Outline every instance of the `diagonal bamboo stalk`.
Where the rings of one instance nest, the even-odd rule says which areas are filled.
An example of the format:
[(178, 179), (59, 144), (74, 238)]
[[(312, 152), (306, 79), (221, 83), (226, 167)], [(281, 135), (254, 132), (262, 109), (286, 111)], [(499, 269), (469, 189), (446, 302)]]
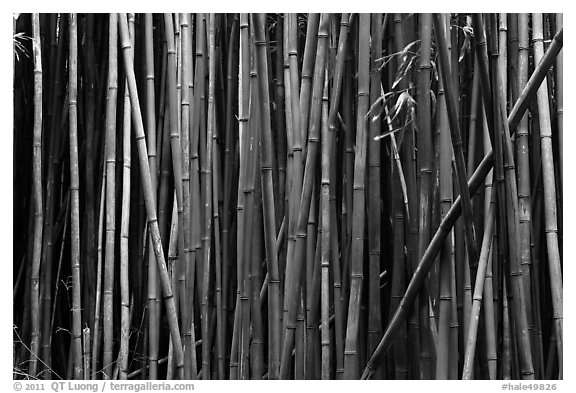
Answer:
[(177, 373), (179, 378), (183, 378), (183, 357), (182, 346), (171, 284), (166, 265), (160, 236), (156, 213), (156, 207), (154, 202), (149, 165), (142, 118), (136, 85), (135, 76), (129, 49), (130, 45), (128, 29), (126, 19), (119, 15), (120, 37), (122, 41), (123, 55), (123, 61), (126, 71), (132, 109), (132, 118), (138, 151), (140, 167), (149, 231), (153, 240), (153, 250), (155, 254), (160, 274), (166, 307), (171, 336), (175, 353)]

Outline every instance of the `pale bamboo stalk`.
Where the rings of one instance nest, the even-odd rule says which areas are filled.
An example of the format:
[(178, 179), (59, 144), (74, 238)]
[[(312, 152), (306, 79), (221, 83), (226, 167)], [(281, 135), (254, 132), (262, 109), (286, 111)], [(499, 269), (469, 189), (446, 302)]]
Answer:
[(81, 320), (81, 299), (80, 252), (80, 223), (79, 190), (78, 142), (77, 105), (77, 89), (78, 83), (77, 68), (78, 54), (77, 31), (77, 14), (70, 14), (70, 20), (69, 27), (70, 31), (69, 66), (69, 80), (68, 84), (69, 92), (69, 100), (68, 98), (69, 112), (70, 150), (70, 180), (71, 202), (71, 248), (72, 280), (73, 284), (72, 293), (72, 325), (73, 359), (74, 379), (83, 379)]
[[(146, 117), (148, 156), (151, 174), (151, 179), (154, 197), (156, 196), (157, 184), (157, 166), (156, 145), (157, 141), (156, 134), (155, 99), (154, 82), (153, 35), (153, 15), (148, 12), (145, 16), (145, 36), (146, 76)], [(158, 379), (159, 326), (160, 311), (158, 301), (158, 269), (155, 262), (155, 257), (153, 252), (149, 252), (148, 269), (148, 303), (149, 315), (148, 319), (149, 349), (149, 377), (153, 380)], [(151, 236), (148, 243), (149, 250), (153, 247)], [(162, 106), (160, 106), (160, 111), (163, 111)]]
[(362, 281), (364, 279), (362, 263), (364, 236), (365, 204), (365, 179), (367, 136), (366, 117), (369, 101), (369, 69), (369, 41), (370, 23), (369, 14), (359, 14), (359, 23), (358, 88), (358, 97), (356, 145), (354, 168), (353, 214), (351, 268), (351, 286), (346, 335), (345, 354), (345, 379), (357, 379), (360, 375), (360, 361), (358, 355), (359, 315), (360, 311)]
[[(181, 121), (182, 170), (183, 216), (182, 229), (186, 264), (182, 268), (180, 274), (184, 274), (186, 281), (185, 293), (184, 297), (188, 298), (192, 292), (189, 287), (193, 286), (193, 266), (195, 262), (195, 250), (191, 244), (191, 213), (190, 180), (190, 87), (192, 81), (192, 65), (191, 40), (189, 14), (183, 12), (180, 16), (181, 30), (181, 68), (181, 106), (179, 110)], [(191, 379), (196, 372), (192, 365), (195, 354), (191, 328), (194, 315), (194, 303), (187, 301), (182, 313), (184, 316), (183, 320), (184, 362), (184, 373), (185, 379)]]
[[(494, 229), (495, 211), (495, 207), (494, 203), (490, 203), (490, 207), (487, 221), (485, 225), (475, 284), (472, 304), (472, 308), (469, 325), (469, 330), (466, 336), (464, 363), (462, 375), (462, 380), (468, 380), (472, 378), (474, 360), (480, 312), (480, 308), (482, 303), (486, 272), (489, 261), (491, 247)], [(495, 189), (492, 190), (491, 200), (495, 200)]]
[(329, 138), (328, 115), (328, 77), (326, 74), (323, 93), (322, 112), (321, 139), (321, 193), (320, 197), (321, 233), (321, 274), (321, 350), (322, 354), (321, 361), (321, 379), (326, 380), (330, 379), (331, 364), (330, 349), (330, 331), (329, 327), (330, 299), (330, 219), (330, 163), (333, 137)]
[(32, 266), (30, 275), (31, 287), (30, 291), (31, 331), (30, 356), (29, 374), (36, 379), (40, 351), (40, 294), (40, 266), (42, 250), (43, 211), (42, 188), (42, 94), (43, 90), (42, 79), (42, 63), (39, 14), (32, 14), (33, 41), (34, 83), (34, 117), (33, 140), (33, 186), (32, 184), (34, 220)]
[[(548, 101), (548, 86), (545, 78), (538, 90), (537, 96), (542, 160), (542, 172), (544, 187), (544, 210), (545, 228), (551, 291), (552, 291), (553, 318), (556, 337), (559, 375), (559, 379), (563, 379), (563, 311), (562, 283), (561, 258), (558, 245), (558, 231), (556, 197), (556, 185), (552, 147), (552, 134)], [(535, 62), (540, 63), (544, 56), (542, 25), (542, 14), (532, 14), (533, 30), (533, 41)]]
[(105, 380), (112, 378), (113, 312), (114, 258), (115, 240), (115, 225), (116, 205), (115, 201), (116, 175), (116, 114), (118, 66), (118, 53), (117, 49), (118, 31), (118, 14), (110, 14), (109, 29), (109, 52), (108, 91), (106, 121), (106, 232), (103, 293), (103, 315), (104, 333), (103, 362), (102, 366)]
[[(137, 91), (134, 70), (131, 66), (132, 62), (129, 51), (124, 50), (123, 52), (132, 109), (132, 119), (137, 143), (142, 183), (143, 187), (146, 210), (148, 218), (149, 231), (153, 239), (153, 248), (159, 268), (166, 306), (169, 326), (175, 353), (177, 372), (179, 378), (183, 378), (183, 359), (182, 344), (180, 338), (178, 323), (171, 285), (166, 266), (159, 231), (152, 189), (147, 150), (144, 140), (145, 137), (143, 123)], [(123, 49), (130, 48), (130, 44), (127, 23), (120, 17), (120, 33)]]
[[(558, 146), (559, 168), (559, 183), (562, 190), (563, 183), (563, 140), (563, 53), (561, 52), (557, 55), (555, 67), (556, 69), (556, 82), (555, 86), (556, 92), (555, 96), (556, 100), (556, 115), (558, 134)], [(563, 13), (556, 13), (556, 30), (559, 30), (563, 28)]]
[(90, 346), (90, 330), (87, 326), (83, 330), (83, 366), (84, 372), (83, 379), (89, 380), (91, 376), (91, 371), (90, 367), (91, 363)]
[[(131, 124), (131, 112), (129, 92), (125, 83), (124, 101), (122, 145), (123, 159), (122, 188), (120, 243), (120, 283), (121, 291), (120, 295), (121, 315), (120, 344), (118, 359), (119, 377), (123, 380), (127, 380), (128, 370), (128, 361), (130, 317), (129, 270), (128, 246), (129, 240), (130, 206), (130, 177), (131, 155), (131, 142), (130, 138)], [(128, 14), (128, 20), (132, 47), (134, 44), (134, 14)], [(133, 53), (129, 54), (133, 59)]]
[[(182, 147), (180, 125), (180, 107), (178, 71), (177, 44), (174, 31), (174, 24), (171, 14), (164, 14), (164, 22), (168, 56), (167, 73), (167, 93), (169, 114), (170, 138), (171, 144), (172, 162), (176, 200), (178, 208), (178, 222), (183, 228), (177, 232), (179, 237), (178, 241), (179, 263), (176, 268), (177, 280), (177, 286), (176, 293), (179, 303), (185, 297), (186, 277), (184, 273), (186, 267), (189, 263), (189, 253), (185, 252), (184, 238), (185, 238), (183, 195), (183, 170)], [(180, 307), (181, 316), (184, 320), (187, 307)]]
[(209, 30), (208, 39), (209, 72), (208, 73), (209, 82), (208, 89), (208, 123), (206, 139), (206, 154), (205, 159), (206, 165), (205, 169), (206, 175), (204, 194), (204, 210), (206, 214), (204, 224), (203, 242), (204, 262), (202, 292), (202, 297), (201, 301), (202, 311), (202, 379), (207, 380), (211, 378), (210, 344), (209, 333), (209, 282), (211, 268), (210, 257), (211, 250), (212, 202), (213, 139), (216, 127), (215, 91), (216, 67), (215, 42), (215, 14), (211, 13), (209, 17), (208, 30)]

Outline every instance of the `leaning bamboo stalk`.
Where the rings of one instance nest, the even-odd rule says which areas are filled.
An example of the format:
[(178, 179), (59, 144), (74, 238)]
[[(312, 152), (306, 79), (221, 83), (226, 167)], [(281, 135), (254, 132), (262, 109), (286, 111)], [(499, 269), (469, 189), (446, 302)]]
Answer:
[[(121, 217), (120, 240), (120, 295), (121, 315), (120, 346), (118, 364), (120, 379), (127, 380), (128, 370), (128, 357), (130, 318), (130, 300), (128, 254), (130, 211), (130, 176), (131, 154), (131, 142), (130, 138), (131, 124), (131, 112), (129, 92), (125, 85), (124, 101), (122, 145), (123, 159), (122, 188)], [(133, 45), (134, 40), (134, 15), (129, 13), (128, 20), (132, 44)], [(133, 59), (133, 52), (131, 56)]]
[(258, 81), (259, 95), (260, 125), (262, 146), (260, 150), (260, 164), (262, 180), (263, 213), (264, 225), (266, 257), (268, 270), (270, 276), (269, 285), (268, 307), (271, 313), (269, 363), (269, 379), (276, 379), (280, 368), (280, 305), (279, 278), (277, 252), (275, 245), (276, 237), (276, 230), (274, 196), (272, 181), (272, 145), (270, 111), (270, 103), (268, 85), (268, 75), (266, 51), (265, 24), (264, 15), (253, 15), (256, 51), (255, 56), (258, 73), (257, 77)]
[(163, 289), (170, 332), (173, 343), (176, 361), (176, 365), (179, 377), (183, 378), (183, 359), (182, 344), (180, 338), (178, 323), (172, 291), (163, 252), (156, 214), (156, 207), (154, 202), (149, 165), (142, 118), (136, 86), (136, 81), (129, 50), (130, 44), (128, 30), (126, 21), (120, 17), (120, 36), (122, 40), (123, 54), (124, 62), (130, 95), (132, 109), (133, 125), (136, 137), (145, 204), (148, 220), (149, 231), (152, 236), (153, 242), (153, 248), (158, 265)]
[[(425, 252), (397, 310), (376, 350), (372, 355), (362, 376), (363, 380), (369, 378), (389, 348), (395, 335), (405, 320), (409, 312), (409, 306), (413, 301), (442, 244), (461, 212), (461, 200), (459, 196), (443, 220)], [(533, 98), (536, 92), (563, 46), (563, 28), (556, 33), (547, 52), (540, 61), (522, 93), (508, 116), (509, 129), (514, 132), (520, 120), (528, 106), (528, 102)], [(475, 194), (484, 178), (493, 167), (493, 152), (489, 151), (470, 178), (468, 184), (469, 194)]]
[(117, 44), (118, 36), (118, 14), (110, 14), (109, 29), (109, 51), (108, 90), (106, 122), (106, 227), (103, 296), (103, 323), (104, 327), (103, 368), (105, 378), (109, 380), (112, 376), (112, 361), (113, 307), (114, 257), (115, 241), (115, 204), (116, 172), (115, 167), (116, 157), (116, 106), (118, 90), (117, 84), (118, 72)]
[(42, 195), (42, 82), (42, 63), (39, 14), (32, 14), (34, 65), (34, 119), (33, 142), (33, 185), (34, 221), (32, 266), (30, 275), (31, 287), (30, 293), (31, 311), (31, 344), (29, 373), (35, 378), (37, 374), (37, 369), (40, 352), (40, 307), (39, 303), (40, 297), (40, 290), (39, 279), (42, 245), (43, 208)]
[[(483, 238), (474, 288), (474, 293), (472, 303), (472, 309), (465, 347), (464, 366), (463, 365), (462, 379), (466, 380), (471, 379), (473, 371), (473, 366), (476, 344), (479, 318), (485, 284), (486, 273), (489, 260), (494, 230), (495, 210), (494, 203), (490, 203), (490, 208), (488, 214), (488, 219), (485, 225)], [(495, 201), (495, 187), (492, 191), (491, 199)]]
[(77, 14), (70, 14), (70, 20), (69, 27), (70, 31), (69, 68), (69, 80), (68, 84), (69, 90), (69, 120), (70, 142), (70, 169), (71, 211), (71, 248), (72, 280), (73, 284), (72, 293), (72, 321), (73, 354), (74, 376), (75, 379), (82, 379), (83, 375), (82, 355), (81, 316), (80, 241), (80, 217), (79, 194), (78, 140), (77, 107), (77, 88), (78, 84), (77, 67), (78, 54), (77, 31)]
[[(184, 273), (186, 267), (189, 263), (189, 253), (185, 252), (184, 238), (185, 238), (183, 195), (183, 172), (182, 147), (180, 126), (178, 84), (176, 45), (174, 34), (174, 24), (171, 14), (164, 14), (164, 22), (168, 56), (167, 73), (167, 92), (169, 116), (170, 135), (174, 184), (178, 209), (178, 222), (182, 229), (178, 231), (178, 241), (179, 259), (180, 263), (176, 267), (178, 282), (176, 292), (179, 302), (183, 301), (184, 294), (186, 283), (186, 277)], [(180, 307), (183, 319), (187, 308), (185, 307)]]
[[(544, 212), (546, 241), (548, 256), (548, 262), (552, 295), (554, 329), (556, 334), (559, 379), (563, 379), (563, 317), (562, 313), (563, 307), (561, 259), (558, 244), (558, 231), (556, 197), (556, 184), (552, 148), (552, 135), (548, 97), (548, 87), (545, 79), (538, 89), (537, 95), (542, 161), (542, 174), (544, 186)], [(533, 41), (535, 62), (540, 62), (544, 55), (542, 27), (542, 14), (533, 14)]]

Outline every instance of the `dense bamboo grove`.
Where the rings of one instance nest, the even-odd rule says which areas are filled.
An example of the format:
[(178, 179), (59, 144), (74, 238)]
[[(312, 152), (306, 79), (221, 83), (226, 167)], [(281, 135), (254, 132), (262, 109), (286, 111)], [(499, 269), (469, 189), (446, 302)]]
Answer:
[(563, 115), (562, 14), (20, 14), (14, 18), (13, 301), (13, 378), (57, 379), (563, 379), (562, 260), (562, 121)]

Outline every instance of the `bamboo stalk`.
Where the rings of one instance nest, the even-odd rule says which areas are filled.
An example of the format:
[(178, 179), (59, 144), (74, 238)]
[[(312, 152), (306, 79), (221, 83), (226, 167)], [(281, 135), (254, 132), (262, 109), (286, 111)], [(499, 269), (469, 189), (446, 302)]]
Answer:
[(83, 376), (82, 352), (81, 319), (80, 257), (79, 188), (77, 111), (77, 59), (78, 55), (77, 38), (77, 14), (70, 14), (70, 20), (69, 24), (70, 34), (69, 67), (69, 80), (68, 84), (69, 92), (69, 121), (70, 143), (70, 158), (71, 222), (71, 256), (73, 289), (72, 298), (73, 299), (72, 310), (73, 327), (72, 325), (74, 378), (80, 380)]
[[(432, 30), (432, 14), (421, 14), (419, 30), (421, 39), (419, 72), (418, 105), (419, 136), (418, 141), (418, 153), (420, 157), (420, 173), (419, 218), (419, 228), (418, 259), (420, 259), (429, 241), (430, 235), (430, 220), (431, 210), (430, 191), (432, 167), (432, 139), (430, 101), (430, 65)], [(429, 297), (423, 294), (420, 298), (420, 319), (422, 324), (421, 337), (421, 373), (423, 379), (432, 379), (432, 349), (428, 317), (429, 311)]]
[[(156, 149), (157, 139), (156, 135), (155, 96), (154, 84), (155, 82), (154, 71), (153, 48), (153, 15), (148, 13), (145, 16), (145, 32), (146, 86), (147, 146), (149, 146), (148, 157), (150, 167), (152, 187), (155, 192), (157, 189), (157, 161)], [(154, 253), (149, 252), (148, 269), (148, 301), (149, 315), (148, 319), (149, 347), (149, 377), (154, 380), (158, 378), (158, 372), (157, 368), (158, 364), (159, 338), (159, 323), (160, 313), (158, 301), (158, 270), (156, 266)], [(149, 250), (153, 247), (151, 236), (148, 243)], [(162, 105), (160, 105), (160, 111), (163, 112)]]
[(33, 245), (32, 266), (30, 276), (31, 327), (30, 360), (29, 373), (35, 378), (37, 374), (38, 362), (40, 354), (40, 322), (41, 320), (39, 300), (40, 302), (40, 277), (39, 279), (42, 246), (43, 214), (42, 183), (42, 95), (43, 91), (42, 76), (42, 60), (40, 36), (40, 27), (39, 14), (32, 14), (34, 65), (34, 120), (33, 143), (33, 182), (34, 216)]
[(365, 117), (368, 111), (369, 95), (369, 34), (370, 23), (368, 14), (359, 14), (359, 24), (358, 89), (358, 104), (356, 146), (354, 167), (353, 220), (352, 232), (351, 281), (351, 286), (345, 349), (345, 379), (355, 379), (359, 377), (360, 369), (358, 354), (358, 348), (359, 316), (361, 300), (361, 286), (364, 278), (362, 264), (365, 210), (364, 201), (367, 136)]
[[(440, 310), (438, 331), (439, 337), (439, 346), (437, 350), (436, 379), (449, 379), (451, 369), (450, 365), (454, 361), (453, 348), (450, 331), (451, 324), (453, 317), (451, 312), (452, 303), (456, 301), (453, 296), (452, 289), (455, 285), (452, 279), (452, 268), (454, 264), (454, 234), (452, 230), (444, 242), (440, 255)], [(440, 79), (438, 90), (438, 133), (437, 137), (439, 141), (439, 197), (441, 217), (445, 219), (453, 200), (453, 192), (451, 159), (453, 155), (447, 128), (448, 119), (443, 81)]]
[[(558, 229), (556, 213), (556, 192), (553, 156), (552, 151), (552, 137), (548, 99), (548, 88), (545, 78), (538, 90), (537, 96), (542, 160), (542, 173), (544, 185), (544, 213), (546, 240), (550, 281), (552, 297), (554, 329), (556, 335), (559, 379), (563, 379), (563, 318), (562, 314), (563, 306), (561, 260), (558, 244)], [(533, 42), (535, 54), (535, 62), (541, 63), (543, 58), (542, 14), (533, 14)], [(552, 51), (550, 46), (548, 52)]]
[(328, 116), (328, 78), (325, 74), (323, 97), (322, 117), (321, 140), (321, 199), (320, 203), (321, 219), (321, 236), (320, 240), (321, 244), (321, 350), (322, 354), (321, 361), (321, 379), (326, 380), (330, 379), (331, 371), (329, 315), (330, 313), (330, 211), (330, 162), (333, 138), (329, 137)]
[(109, 58), (108, 91), (106, 121), (106, 232), (103, 299), (104, 344), (103, 363), (104, 379), (110, 379), (112, 375), (112, 350), (113, 310), (114, 255), (115, 243), (115, 206), (116, 150), (116, 114), (118, 66), (117, 51), (118, 23), (118, 15), (111, 13), (109, 24)]
[[(120, 242), (120, 282), (121, 292), (120, 296), (121, 314), (121, 319), (120, 348), (118, 358), (118, 364), (120, 379), (127, 380), (128, 370), (128, 354), (129, 340), (130, 318), (130, 308), (128, 252), (130, 214), (130, 181), (131, 149), (130, 145), (131, 117), (130, 99), (127, 86), (125, 86), (124, 101), (122, 147), (123, 157), (122, 189)], [(134, 46), (134, 14), (128, 14), (131, 41), (131, 45)], [(131, 56), (133, 59), (133, 52)]]
[[(472, 309), (466, 343), (462, 379), (471, 379), (473, 370), (473, 365), (477, 336), (479, 318), (485, 284), (486, 271), (490, 255), (490, 251), (493, 237), (495, 214), (495, 210), (494, 203), (491, 202), (488, 214), (488, 219), (485, 225), (483, 238), (480, 256), (474, 289)], [(492, 193), (491, 200), (495, 200), (495, 189), (492, 189)]]

